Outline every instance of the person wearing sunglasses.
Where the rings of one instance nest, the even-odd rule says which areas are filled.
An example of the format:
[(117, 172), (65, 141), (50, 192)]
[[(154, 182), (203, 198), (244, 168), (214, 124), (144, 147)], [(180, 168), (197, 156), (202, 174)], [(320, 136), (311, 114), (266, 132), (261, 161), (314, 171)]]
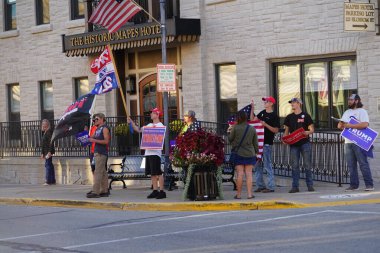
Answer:
[(95, 143), (94, 154), (95, 165), (94, 180), (93, 188), (91, 192), (87, 193), (87, 198), (109, 197), (108, 184), (107, 166), (108, 154), (108, 145), (110, 141), (110, 132), (109, 128), (106, 124), (105, 119), (105, 115), (102, 113), (98, 113), (94, 120), (94, 124), (97, 128), (95, 132), (89, 139), (90, 142)]

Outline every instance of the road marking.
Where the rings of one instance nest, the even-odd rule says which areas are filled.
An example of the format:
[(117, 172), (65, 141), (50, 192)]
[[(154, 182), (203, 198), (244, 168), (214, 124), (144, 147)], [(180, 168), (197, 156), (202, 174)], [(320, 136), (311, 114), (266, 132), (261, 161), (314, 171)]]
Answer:
[(195, 229), (175, 231), (173, 232), (154, 234), (146, 235), (142, 236), (132, 237), (118, 239), (99, 242), (85, 244), (68, 246), (67, 247), (63, 247), (63, 249), (71, 249), (84, 247), (93, 246), (104, 244), (121, 242), (125, 241), (141, 239), (164, 236), (180, 234), (203, 231), (230, 227), (235, 226), (251, 224), (272, 221), (289, 219), (318, 214), (324, 213), (328, 212), (325, 209), (324, 211), (320, 211), (316, 212), (300, 214), (295, 215), (283, 216), (278, 217), (252, 221), (233, 223), (222, 225), (212, 226)]
[(369, 214), (380, 215), (380, 212), (376, 212), (362, 211), (352, 211), (336, 210), (326, 210), (327, 212), (332, 213), (338, 213), (353, 214)]
[(77, 231), (92, 230), (106, 228), (135, 225), (149, 223), (160, 222), (164, 221), (177, 220), (202, 217), (220, 214), (234, 213), (237, 212), (242, 212), (240, 211), (229, 211), (227, 212), (219, 212), (209, 213), (190, 215), (184, 216), (174, 217), (159, 219), (150, 220), (146, 221), (136, 222), (127, 223), (123, 224), (119, 224), (104, 226), (93, 228), (87, 228), (70, 230), (66, 230), (51, 232), (35, 234), (13, 237), (4, 238), (0, 238), (0, 241), (4, 241), (22, 239), (27, 238), (44, 236), (49, 235), (61, 234), (71, 232)]

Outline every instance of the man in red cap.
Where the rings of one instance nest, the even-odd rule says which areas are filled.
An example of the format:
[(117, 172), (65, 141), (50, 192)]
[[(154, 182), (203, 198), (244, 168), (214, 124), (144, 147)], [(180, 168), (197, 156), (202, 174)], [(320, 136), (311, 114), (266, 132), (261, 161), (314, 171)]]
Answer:
[[(150, 199), (152, 198), (161, 199), (166, 198), (166, 194), (164, 190), (164, 183), (163, 172), (161, 168), (161, 160), (162, 150), (145, 150), (145, 170), (147, 175), (150, 174), (153, 188), (153, 192), (146, 197)], [(157, 108), (151, 109), (151, 119), (153, 121), (144, 127), (164, 127), (159, 118), (162, 112)], [(136, 132), (143, 132), (128, 116), (128, 124), (131, 123), (133, 128)], [(160, 188), (160, 191), (157, 189)]]
[[(270, 97), (263, 97), (262, 99), (264, 103), (264, 109), (256, 116), (261, 122), (264, 127), (264, 140), (263, 155), (263, 159), (257, 167), (256, 166), (255, 173), (257, 189), (254, 192), (261, 192), (265, 193), (274, 192), (275, 188), (274, 176), (272, 164), (272, 147), (275, 134), (279, 131), (280, 125), (280, 121), (278, 115), (274, 111), (274, 105), (276, 101), (273, 97), (269, 96)], [(267, 173), (268, 179), (268, 183), (266, 187), (263, 177), (263, 172), (264, 168)], [(254, 112), (251, 110), (251, 114)]]

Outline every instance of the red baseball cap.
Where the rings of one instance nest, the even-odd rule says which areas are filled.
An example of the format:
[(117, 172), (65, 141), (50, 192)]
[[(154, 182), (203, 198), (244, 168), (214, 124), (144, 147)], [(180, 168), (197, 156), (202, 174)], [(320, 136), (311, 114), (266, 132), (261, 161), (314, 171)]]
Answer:
[(270, 102), (274, 104), (276, 103), (276, 100), (271, 96), (267, 97), (263, 97), (262, 100), (265, 101)]
[(155, 108), (150, 111), (153, 113), (155, 113), (160, 116), (161, 114), (162, 116), (162, 112), (159, 110), (161, 109)]

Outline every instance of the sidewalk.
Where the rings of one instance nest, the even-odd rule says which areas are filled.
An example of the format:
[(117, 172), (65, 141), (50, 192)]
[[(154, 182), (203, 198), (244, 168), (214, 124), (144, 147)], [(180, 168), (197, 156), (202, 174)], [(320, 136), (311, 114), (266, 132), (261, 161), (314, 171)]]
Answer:
[(213, 201), (182, 201), (182, 188), (171, 191), (167, 191), (167, 198), (160, 200), (154, 199), (150, 200), (145, 197), (152, 191), (147, 187), (129, 187), (123, 190), (121, 186), (115, 186), (111, 192), (110, 197), (90, 199), (86, 198), (86, 192), (91, 190), (91, 185), (60, 185), (48, 186), (36, 185), (0, 184), (0, 204), (43, 206), (78, 208), (89, 208), (109, 210), (130, 210), (153, 211), (211, 211), (234, 210), (255, 210), (276, 209), (317, 207), (361, 204), (380, 203), (380, 189), (373, 192), (366, 192), (362, 189), (352, 192), (345, 192), (344, 189), (348, 186), (339, 187), (335, 184), (327, 183), (317, 183), (315, 187), (316, 192), (307, 192), (306, 187), (300, 187), (300, 193), (288, 194), (289, 187), (276, 187), (275, 193), (255, 193), (255, 198), (250, 200), (246, 199), (246, 193), (243, 191), (242, 199), (238, 200), (232, 199), (235, 194), (232, 185), (228, 184), (223, 185), (225, 199)]

